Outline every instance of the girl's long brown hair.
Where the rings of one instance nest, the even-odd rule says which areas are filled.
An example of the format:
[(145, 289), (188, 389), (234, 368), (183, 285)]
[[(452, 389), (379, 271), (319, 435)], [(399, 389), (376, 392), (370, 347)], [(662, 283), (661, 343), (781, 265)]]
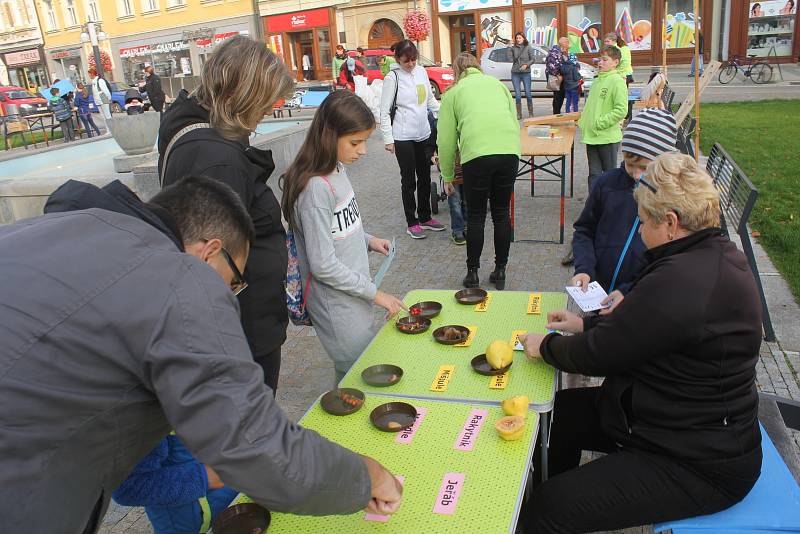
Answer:
[(347, 90), (337, 90), (325, 98), (314, 117), (304, 142), (294, 160), (282, 177), (282, 200), (281, 204), (284, 217), (292, 228), (296, 227), (295, 212), (296, 201), (313, 176), (322, 176), (332, 173), (335, 169), (338, 161), (337, 154), (338, 141), (341, 136), (374, 129), (375, 119), (373, 113), (360, 97)]

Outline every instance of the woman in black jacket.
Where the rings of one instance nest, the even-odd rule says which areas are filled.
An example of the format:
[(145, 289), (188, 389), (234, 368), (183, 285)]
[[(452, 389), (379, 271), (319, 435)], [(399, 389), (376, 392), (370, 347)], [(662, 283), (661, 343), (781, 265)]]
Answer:
[[(759, 477), (761, 461), (760, 436), (757, 417), (758, 398), (754, 378), (761, 340), (761, 309), (755, 282), (745, 257), (719, 230), (719, 196), (707, 174), (689, 156), (666, 153), (650, 164), (635, 193), (649, 264), (611, 315), (581, 319), (566, 310), (550, 313), (547, 328), (573, 332), (573, 336), (529, 334), (523, 342), (529, 358), (541, 358), (562, 371), (606, 377), (602, 386), (562, 390), (556, 395), (548, 463), (550, 479), (536, 488), (526, 515), (528, 532), (579, 532), (617, 529), (713, 513), (729, 507), (744, 498)], [(582, 450), (602, 451), (609, 454), (578, 468)]]
[(276, 390), (280, 366), (280, 348), (285, 339), (288, 320), (285, 289), (287, 266), (287, 253), (279, 203), (267, 182), (274, 168), (271, 152), (249, 146), (249, 137), (277, 99), (292, 95), (294, 83), (284, 63), (262, 43), (238, 35), (220, 44), (203, 67), (200, 86), (190, 95), (184, 90), (163, 116), (159, 132), (159, 168), (163, 186), (170, 185), (186, 175), (205, 175), (226, 183), (242, 198), (254, 223), (256, 235), (251, 248), (244, 275), (249, 285), (239, 296), (242, 324), (255, 359), (263, 368), (267, 385)]

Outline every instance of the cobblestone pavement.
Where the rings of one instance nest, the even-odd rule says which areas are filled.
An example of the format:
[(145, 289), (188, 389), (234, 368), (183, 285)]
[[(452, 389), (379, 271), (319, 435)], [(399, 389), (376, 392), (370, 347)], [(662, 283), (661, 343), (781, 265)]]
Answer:
[[(426, 240), (413, 240), (407, 236), (400, 195), (400, 179), (396, 159), (384, 151), (379, 135), (373, 135), (369, 143), (369, 154), (348, 169), (367, 231), (379, 237), (397, 237), (398, 249), (397, 256), (381, 288), (400, 297), (414, 288), (460, 289), (465, 270), (466, 247), (452, 244), (449, 230), (437, 233), (429, 232)], [(293, 420), (299, 419), (316, 398), (333, 385), (333, 366), (316, 339), (313, 329), (290, 327), (288, 340), (284, 346), (278, 402)], [(506, 290), (562, 291), (572, 271), (560, 265), (560, 259), (568, 250), (568, 237), (565, 245), (521, 243), (512, 243)], [(516, 186), (516, 239), (558, 239), (559, 198), (540, 198), (539, 195), (557, 195), (559, 191), (557, 183), (537, 184), (537, 198), (530, 198), (530, 182), (520, 180)], [(778, 344), (766, 343), (762, 346), (758, 372), (758, 386), (762, 391), (800, 400), (800, 385), (797, 374), (800, 369), (799, 353), (784, 352)], [(153, 532), (142, 509), (120, 507), (113, 504), (101, 530), (102, 534), (143, 534)], [(586, 159), (583, 145), (576, 143), (575, 172), (575, 197), (566, 201), (566, 221), (569, 226), (579, 213), (586, 195)], [(487, 221), (485, 245), (480, 273), (483, 287), (488, 287), (488, 275), (493, 266), (492, 224)], [(449, 225), (447, 202), (442, 202), (438, 219)], [(550, 102), (539, 99), (536, 103), (536, 115), (543, 115)], [(373, 253), (371, 259), (373, 274), (382, 259)], [(382, 313), (376, 312), (375, 321), (382, 321)], [(800, 451), (800, 435), (795, 436)], [(629, 534), (643, 529), (628, 529)]]

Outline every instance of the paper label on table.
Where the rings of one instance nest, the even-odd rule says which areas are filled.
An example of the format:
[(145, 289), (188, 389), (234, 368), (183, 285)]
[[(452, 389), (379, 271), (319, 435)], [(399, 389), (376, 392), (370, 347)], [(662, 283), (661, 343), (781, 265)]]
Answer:
[(465, 476), (463, 473), (447, 473), (443, 477), (439, 493), (433, 511), (434, 513), (444, 515), (450, 515), (454, 514), (458, 499), (464, 484)]
[(485, 312), (487, 311), (492, 298), (492, 294), (488, 292), (488, 295), (486, 299), (479, 303), (474, 307), (474, 311), (479, 312)]
[(471, 451), (473, 447), (482, 426), (488, 415), (488, 410), (482, 409), (473, 409), (469, 415), (460, 434), (459, 435), (454, 445), (454, 449), (464, 451)]
[(446, 391), (450, 378), (451, 378), (455, 368), (455, 365), (441, 365), (436, 377), (431, 385), (430, 391), (441, 392)]
[(469, 334), (466, 340), (460, 343), (453, 345), (459, 347), (466, 347), (470, 346), (475, 336), (477, 330), (477, 326), (466, 326), (469, 330)]
[(598, 282), (594, 281), (589, 283), (586, 293), (581, 287), (575, 286), (567, 286), (565, 289), (570, 296), (580, 308), (583, 312), (589, 312), (605, 308), (609, 306), (601, 303), (608, 295)]
[[(370, 513), (365, 513), (364, 518), (366, 521), (387, 522), (391, 516), (389, 515), (374, 514)], [(395, 475), (395, 477), (401, 485), (404, 485), (404, 475)]]
[(505, 389), (508, 383), (509, 377), (509, 371), (500, 375), (490, 376), (489, 387), (491, 389)]
[(401, 444), (410, 444), (420, 425), (427, 412), (427, 408), (423, 407), (416, 407), (417, 415), (413, 424), (410, 428), (400, 431), (395, 441)]
[(519, 339), (519, 336), (529, 333), (525, 330), (516, 330), (512, 332), (511, 343), (516, 351), (520, 351), (525, 349)]
[(534, 314), (538, 315), (541, 314), (541, 309), (542, 293), (531, 293), (529, 297), (527, 312), (529, 314)]
[(382, 281), (385, 275), (388, 271), (390, 266), (394, 259), (396, 254), (396, 238), (393, 238), (391, 242), (388, 256), (384, 259), (374, 279), (375, 286), (380, 287)]

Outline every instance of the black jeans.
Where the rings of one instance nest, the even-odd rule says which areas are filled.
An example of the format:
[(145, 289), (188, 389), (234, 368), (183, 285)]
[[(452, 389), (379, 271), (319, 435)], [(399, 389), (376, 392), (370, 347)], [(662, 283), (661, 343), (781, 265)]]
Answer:
[(565, 93), (564, 83), (562, 81), (559, 91), (553, 93), (553, 99), (552, 103), (553, 107), (553, 114), (560, 114), (565, 98), (566, 91)]
[(619, 149), (620, 143), (611, 143), (613, 144), (590, 145), (586, 145), (587, 156), (589, 169), (588, 184), (590, 189), (595, 178), (608, 171), (617, 168), (617, 156)]
[(278, 348), (268, 353), (260, 355), (254, 355), (254, 359), (262, 368), (264, 375), (264, 382), (272, 391), (275, 396), (279, 377), (281, 362), (281, 347)]
[(463, 185), (467, 208), (467, 269), (478, 269), (484, 242), (484, 230), (488, 199), (494, 228), (495, 264), (499, 267), (505, 267), (508, 260), (511, 236), (510, 209), (510, 201), (518, 169), (519, 158), (515, 155), (489, 155), (479, 157), (462, 164)]
[(394, 141), (395, 155), (399, 163), (401, 174), (401, 187), (404, 210), (408, 227), (431, 220), (430, 194), (431, 190), (431, 177), (430, 170), (432, 163), (426, 156), (426, 140), (420, 141)]
[[(754, 484), (760, 470), (760, 449), (733, 461), (726, 461), (722, 468), (719, 463), (702, 472), (695, 467), (659, 454), (630, 448), (621, 448), (605, 435), (595, 406), (600, 387), (561, 390), (556, 394), (549, 452), (549, 480), (537, 486), (522, 514), (526, 533), (585, 532), (614, 530), (712, 513), (725, 509), (742, 499)], [(582, 450), (606, 452), (605, 456), (578, 467)], [(534, 457), (534, 474), (540, 469), (540, 452), (538, 444)]]

